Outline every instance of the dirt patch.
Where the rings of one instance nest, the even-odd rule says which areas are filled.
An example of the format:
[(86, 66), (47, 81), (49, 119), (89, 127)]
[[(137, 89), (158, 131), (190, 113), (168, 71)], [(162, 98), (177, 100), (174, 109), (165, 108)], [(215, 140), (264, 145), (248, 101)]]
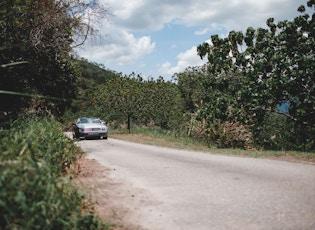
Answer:
[(140, 209), (154, 204), (150, 195), (147, 191), (135, 188), (127, 182), (111, 178), (110, 175), (111, 171), (116, 169), (110, 169), (103, 166), (93, 159), (88, 159), (83, 155), (78, 161), (76, 168), (77, 173), (73, 180), (76, 186), (79, 187), (80, 191), (84, 197), (86, 197), (87, 206), (89, 207), (90, 211), (95, 212), (103, 219), (105, 223), (110, 223), (114, 226), (111, 227), (112, 230), (141, 230), (146, 229), (141, 226), (142, 213)]

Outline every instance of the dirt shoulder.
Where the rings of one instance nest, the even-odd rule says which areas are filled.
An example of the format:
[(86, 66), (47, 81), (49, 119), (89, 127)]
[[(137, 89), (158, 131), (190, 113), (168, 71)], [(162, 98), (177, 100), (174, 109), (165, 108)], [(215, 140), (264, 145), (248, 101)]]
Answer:
[(111, 170), (116, 170), (107, 168), (100, 164), (95, 159), (89, 159), (84, 155), (78, 160), (77, 169), (77, 174), (73, 180), (75, 184), (86, 198), (87, 205), (91, 212), (95, 212), (102, 218), (104, 222), (112, 224), (111, 230), (142, 230), (144, 229), (139, 221), (141, 220), (141, 213), (137, 210), (141, 206), (150, 205), (153, 203), (149, 197), (151, 195), (140, 189), (134, 187), (126, 181), (121, 181), (117, 179), (111, 179), (110, 174)]

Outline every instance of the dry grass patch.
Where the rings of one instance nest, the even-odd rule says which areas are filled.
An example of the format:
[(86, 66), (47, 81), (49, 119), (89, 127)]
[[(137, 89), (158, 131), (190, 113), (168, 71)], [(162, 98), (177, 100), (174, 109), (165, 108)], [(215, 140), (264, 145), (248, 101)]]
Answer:
[(114, 132), (110, 134), (110, 138), (113, 138), (132, 142), (151, 145), (181, 149), (206, 152), (213, 154), (219, 154), (239, 156), (248, 157), (260, 158), (264, 158), (288, 161), (293, 162), (297, 162), (315, 164), (315, 153), (304, 152), (282, 151), (264, 151), (253, 149), (246, 150), (240, 149), (228, 149), (212, 147), (208, 147), (207, 145), (189, 138), (183, 138), (179, 137), (177, 138), (169, 136), (159, 136), (147, 134), (142, 134), (138, 133), (134, 134), (130, 134), (121, 132)]

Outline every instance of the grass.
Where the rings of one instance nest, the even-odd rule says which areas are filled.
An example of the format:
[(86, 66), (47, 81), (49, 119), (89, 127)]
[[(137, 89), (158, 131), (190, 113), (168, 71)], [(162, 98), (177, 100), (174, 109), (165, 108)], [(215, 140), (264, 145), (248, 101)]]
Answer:
[(144, 144), (165, 147), (197, 151), (205, 152), (211, 154), (233, 155), (237, 156), (259, 158), (265, 158), (272, 159), (289, 161), (294, 162), (301, 162), (306, 163), (315, 164), (315, 153), (313, 152), (282, 151), (266, 151), (254, 149), (250, 149), (246, 150), (242, 149), (228, 149), (218, 148), (213, 146), (209, 146), (206, 144), (189, 137), (185, 137), (178, 135), (173, 132), (155, 128), (142, 128), (136, 127), (132, 129), (130, 134), (125, 130), (121, 129), (111, 130), (108, 137), (112, 138), (128, 141)]
[(81, 156), (82, 152), (71, 140), (65, 137), (58, 122), (52, 119), (29, 118), (12, 122), (10, 129), (0, 131), (0, 210), (0, 229), (101, 229), (109, 229), (108, 224), (104, 224), (99, 217), (91, 212), (84, 202), (86, 198), (79, 194), (77, 189), (72, 185), (71, 176), (68, 171), (70, 166), (76, 163), (77, 157)]

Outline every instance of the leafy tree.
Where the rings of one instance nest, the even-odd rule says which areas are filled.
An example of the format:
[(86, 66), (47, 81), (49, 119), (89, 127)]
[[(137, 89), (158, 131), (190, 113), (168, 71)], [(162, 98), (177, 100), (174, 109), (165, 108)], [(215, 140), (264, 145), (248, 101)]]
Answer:
[(99, 107), (100, 107), (104, 114), (108, 114), (107, 120), (117, 120), (120, 122), (125, 119), (127, 122), (129, 133), (130, 131), (131, 119), (136, 117), (139, 113), (142, 98), (141, 97), (142, 78), (138, 76), (137, 78), (126, 77), (117, 77), (100, 86), (96, 91), (93, 97), (95, 99), (94, 104)]
[[(0, 90), (2, 90), (0, 96), (1, 115), (10, 115), (15, 116), (25, 109), (27, 110), (34, 109), (35, 111), (39, 108), (58, 114), (62, 113), (66, 106), (70, 104), (71, 100), (75, 95), (75, 84), (77, 80), (77, 74), (71, 54), (72, 48), (82, 44), (91, 31), (91, 27), (87, 20), (83, 20), (83, 15), (90, 9), (97, 11), (98, 1), (93, 1), (89, 2), (85, 1), (67, 0), (47, 0), (43, 1), (39, 0), (12, 0), (12, 1), (0, 0)], [(31, 96), (32, 100), (20, 96), (25, 95)], [(12, 94), (19, 94), (18, 96)]]
[[(245, 33), (232, 31), (227, 38), (220, 38), (216, 35), (211, 36), (212, 45), (205, 43), (198, 46), (198, 52), (201, 57), (208, 57), (209, 82), (220, 92), (227, 92), (214, 96), (220, 103), (209, 100), (204, 107), (202, 116), (212, 117), (213, 111), (217, 110), (224, 114), (232, 108), (233, 116), (239, 121), (246, 121), (255, 125), (253, 130), (258, 137), (261, 128), (260, 124), (264, 121), (266, 114), (275, 112), (286, 116), (289, 122), (295, 124), (292, 135), (297, 148), (301, 147), (314, 150), (315, 124), (314, 116), (315, 108), (314, 64), (315, 30), (315, 14), (311, 17), (306, 11), (304, 6), (300, 6), (298, 11), (302, 14), (292, 20), (279, 21), (276, 25), (273, 18), (267, 20), (268, 29), (259, 28), (256, 30), (250, 26)], [(279, 110), (279, 104), (288, 103), (289, 107), (288, 113)], [(314, 8), (314, 1), (307, 1), (308, 8)], [(238, 84), (230, 83), (240, 79)], [(224, 84), (226, 78), (229, 86)], [(234, 95), (232, 98), (226, 95)], [(233, 89), (228, 87), (233, 85)], [(223, 118), (229, 120), (228, 117)]]
[[(186, 116), (188, 119), (188, 133), (189, 135), (211, 144), (216, 144), (221, 147), (240, 147), (244, 148), (247, 144), (251, 143), (251, 134), (248, 127), (251, 120), (247, 115), (246, 111), (238, 101), (239, 89), (242, 85), (242, 78), (238, 76), (231, 77), (227, 74), (221, 74), (219, 78), (213, 74), (209, 73), (202, 68), (197, 71), (189, 69), (185, 73), (178, 76), (178, 85), (182, 92), (183, 97), (191, 97), (185, 102), (190, 101), (189, 106), (194, 102), (194, 106), (190, 107), (186, 106), (190, 110), (186, 110)], [(188, 88), (191, 84), (192, 88)]]
[(177, 85), (180, 91), (182, 97), (185, 104), (184, 106), (186, 111), (190, 113), (194, 113), (195, 111), (199, 110), (202, 105), (203, 105), (206, 94), (206, 89), (203, 83), (204, 83), (207, 77), (207, 76), (202, 68), (187, 68), (183, 73), (179, 73), (175, 76), (177, 83)]
[(109, 121), (114, 121), (120, 124), (127, 122), (129, 133), (132, 120), (138, 124), (149, 125), (147, 124), (157, 125), (163, 128), (171, 128), (179, 124), (182, 118), (182, 101), (177, 86), (173, 83), (169, 82), (165, 82), (163, 78), (159, 78), (158, 80), (149, 79), (148, 81), (144, 81), (141, 76), (133, 74), (129, 76), (118, 76), (115, 78), (108, 81), (97, 89), (93, 97), (95, 106), (99, 108), (102, 114), (108, 114), (106, 119)]
[[(154, 121), (154, 124), (158, 124), (161, 128), (169, 129), (170, 128), (178, 127), (182, 121), (183, 105), (183, 101), (180, 92), (175, 84), (169, 81), (165, 82), (163, 78), (158, 78), (155, 83), (152, 91), (144, 95), (153, 95), (153, 102), (151, 105), (151, 112), (153, 115), (151, 119)], [(146, 99), (144, 103), (147, 103)]]
[(75, 60), (75, 65), (79, 72), (79, 75), (77, 80), (76, 87), (75, 97), (72, 101), (71, 105), (66, 111), (62, 118), (68, 124), (79, 117), (86, 116), (93, 116), (103, 118), (103, 115), (98, 108), (94, 106), (93, 101), (94, 101), (93, 96), (97, 87), (120, 75), (113, 71), (106, 69), (105, 66), (95, 63), (91, 63), (84, 59)]

